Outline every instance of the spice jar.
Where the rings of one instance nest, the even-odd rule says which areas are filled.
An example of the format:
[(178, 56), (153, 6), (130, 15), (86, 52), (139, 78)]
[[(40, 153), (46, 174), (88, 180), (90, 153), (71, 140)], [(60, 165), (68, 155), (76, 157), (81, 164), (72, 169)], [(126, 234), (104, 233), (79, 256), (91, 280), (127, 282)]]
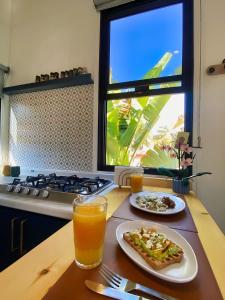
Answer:
[(77, 76), (78, 74), (78, 69), (77, 68), (73, 68), (73, 76)]
[(18, 177), (20, 174), (20, 166), (12, 166), (10, 169), (10, 176), (14, 177)]
[(73, 70), (70, 70), (68, 71), (69, 77), (73, 77)]
[(35, 81), (36, 83), (40, 83), (41, 79), (41, 77), (37, 75), (35, 79)]
[(6, 176), (10, 176), (11, 169), (10, 165), (4, 165), (3, 168), (3, 175)]
[(58, 72), (54, 72), (54, 75), (55, 79), (59, 79), (59, 73)]
[(45, 75), (43, 74), (41, 74), (41, 77), (40, 82), (44, 82), (45, 80)]

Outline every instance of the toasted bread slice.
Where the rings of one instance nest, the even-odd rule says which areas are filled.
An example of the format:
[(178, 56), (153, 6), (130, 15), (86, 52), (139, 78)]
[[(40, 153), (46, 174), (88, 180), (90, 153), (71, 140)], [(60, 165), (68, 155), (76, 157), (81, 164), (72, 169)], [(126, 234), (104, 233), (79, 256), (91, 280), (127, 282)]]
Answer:
[[(130, 236), (130, 234), (131, 233), (127, 232), (123, 234), (123, 236), (124, 240), (130, 244), (141, 256), (153, 269), (158, 270), (162, 269), (170, 265), (175, 263), (179, 263), (182, 259), (183, 255), (183, 250), (178, 246), (174, 243), (170, 241), (170, 246), (168, 247), (175, 247), (179, 250), (175, 253), (177, 254), (168, 254), (168, 256), (164, 259), (158, 259), (155, 257), (149, 255), (140, 245), (136, 245)], [(168, 251), (168, 248), (167, 250), (164, 251)]]

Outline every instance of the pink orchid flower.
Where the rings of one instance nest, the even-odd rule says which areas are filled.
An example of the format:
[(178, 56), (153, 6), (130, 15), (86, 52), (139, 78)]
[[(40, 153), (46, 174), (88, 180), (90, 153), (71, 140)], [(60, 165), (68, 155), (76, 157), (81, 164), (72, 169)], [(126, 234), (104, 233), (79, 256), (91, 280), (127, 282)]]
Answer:
[(180, 145), (180, 150), (185, 152), (189, 154), (192, 152), (192, 147), (188, 147), (190, 146), (187, 144), (184, 144)]
[(181, 161), (181, 165), (183, 169), (185, 169), (189, 166), (192, 165), (193, 160), (190, 158), (186, 158), (188, 159), (182, 159)]

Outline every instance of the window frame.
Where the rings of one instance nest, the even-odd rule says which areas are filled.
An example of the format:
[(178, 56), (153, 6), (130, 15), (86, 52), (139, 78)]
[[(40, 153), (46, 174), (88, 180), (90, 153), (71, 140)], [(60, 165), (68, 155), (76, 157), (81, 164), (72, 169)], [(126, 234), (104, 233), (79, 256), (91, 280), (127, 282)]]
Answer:
[[(114, 171), (114, 166), (108, 165), (106, 163), (106, 131), (107, 101), (110, 100), (123, 99), (127, 97), (132, 97), (151, 96), (163, 94), (171, 94), (184, 93), (185, 105), (184, 111), (185, 117), (185, 122), (184, 127), (186, 131), (190, 132), (189, 142), (192, 146), (193, 114), (193, 65), (194, 61), (193, 54), (193, 0), (143, 0), (136, 2), (136, 1), (117, 7), (102, 11), (100, 21), (100, 41), (99, 64), (99, 90), (98, 113), (98, 152), (97, 167), (99, 171)], [(172, 5), (175, 4), (183, 4), (183, 18), (182, 71), (182, 75), (167, 76), (149, 79), (109, 84), (110, 44), (110, 22), (117, 19), (152, 10)], [(182, 85), (178, 87), (174, 87), (157, 89), (142, 89), (143, 84), (146, 85), (167, 82), (173, 82), (176, 81), (181, 81)], [(136, 91), (117, 94), (108, 94), (107, 91), (111, 89), (126, 88), (128, 87), (135, 87)], [(155, 168), (144, 167), (144, 172), (148, 174), (157, 174), (157, 169)]]

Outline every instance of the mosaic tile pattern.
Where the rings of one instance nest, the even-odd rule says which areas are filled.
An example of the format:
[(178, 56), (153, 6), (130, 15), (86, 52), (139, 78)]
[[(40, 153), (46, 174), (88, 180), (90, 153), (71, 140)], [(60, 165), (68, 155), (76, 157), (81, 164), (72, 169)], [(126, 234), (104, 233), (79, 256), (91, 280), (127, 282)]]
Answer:
[(88, 171), (92, 171), (93, 143), (93, 85), (85, 85), (87, 86), (71, 87), (16, 95), (10, 96), (10, 118), (9, 141), (9, 148), (10, 162), (14, 164), (19, 165), (23, 168), (40, 169), (50, 169), (67, 170)]

